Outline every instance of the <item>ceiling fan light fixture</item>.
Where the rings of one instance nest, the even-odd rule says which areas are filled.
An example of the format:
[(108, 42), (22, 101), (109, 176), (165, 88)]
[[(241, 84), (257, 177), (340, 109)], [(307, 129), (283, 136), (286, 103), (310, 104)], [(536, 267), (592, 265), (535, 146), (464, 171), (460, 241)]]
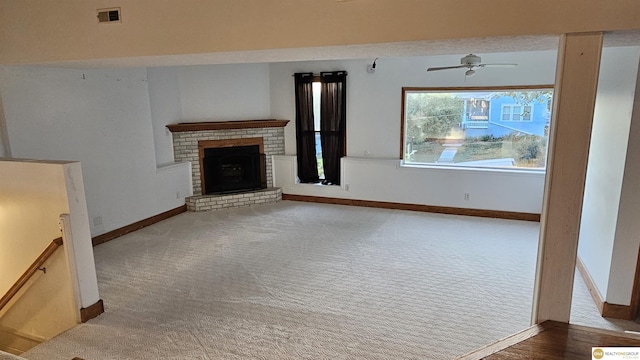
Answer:
[(477, 64), (481, 63), (481, 57), (478, 56), (473, 54), (469, 54), (461, 58), (460, 62), (462, 65)]
[(454, 69), (462, 69), (466, 68), (468, 69), (465, 74), (467, 76), (471, 76), (475, 74), (475, 68), (483, 68), (487, 67), (498, 68), (513, 68), (517, 66), (517, 64), (511, 63), (495, 63), (489, 64), (481, 63), (481, 59), (478, 55), (470, 54), (463, 57), (460, 61), (460, 65), (437, 67), (430, 67), (426, 70), (430, 72), (434, 71)]

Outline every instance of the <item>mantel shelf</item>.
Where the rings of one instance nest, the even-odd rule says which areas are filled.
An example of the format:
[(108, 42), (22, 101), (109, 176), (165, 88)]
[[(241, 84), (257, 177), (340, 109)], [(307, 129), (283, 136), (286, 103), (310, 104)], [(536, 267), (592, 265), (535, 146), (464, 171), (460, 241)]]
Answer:
[(264, 119), (260, 120), (248, 120), (232, 121), (210, 122), (203, 122), (185, 123), (171, 124), (166, 126), (172, 133), (181, 132), (198, 131), (221, 130), (244, 129), (255, 128), (259, 128), (282, 127), (286, 126), (289, 120)]

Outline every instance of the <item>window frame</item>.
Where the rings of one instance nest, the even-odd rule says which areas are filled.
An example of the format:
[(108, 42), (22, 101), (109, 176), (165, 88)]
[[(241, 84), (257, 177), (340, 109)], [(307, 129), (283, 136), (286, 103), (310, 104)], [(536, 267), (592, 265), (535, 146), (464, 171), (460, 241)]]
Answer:
[[(401, 166), (418, 167), (447, 168), (471, 170), (513, 171), (522, 172), (530, 171), (539, 172), (545, 172), (547, 167), (543, 168), (511, 167), (506, 168), (504, 167), (479, 166), (432, 163), (421, 163), (405, 162), (405, 151), (406, 145), (405, 141), (406, 123), (405, 119), (406, 113), (406, 97), (408, 92), (488, 92), (521, 91), (549, 90), (555, 93), (555, 85), (551, 84), (541, 84), (539, 85), (520, 85), (498, 86), (451, 87), (402, 87), (401, 102), (401, 110), (400, 147), (399, 158), (401, 161)], [(525, 120), (509, 121), (514, 123), (533, 122), (533, 106), (532, 104), (530, 120)], [(553, 106), (553, 96), (546, 106)], [(548, 156), (548, 149), (549, 145), (547, 143), (547, 154), (544, 156)], [(502, 108), (500, 112), (500, 117), (502, 117)], [(550, 136), (546, 132), (544, 136)], [(496, 105), (488, 105), (490, 107)], [(488, 119), (487, 123), (491, 122)]]

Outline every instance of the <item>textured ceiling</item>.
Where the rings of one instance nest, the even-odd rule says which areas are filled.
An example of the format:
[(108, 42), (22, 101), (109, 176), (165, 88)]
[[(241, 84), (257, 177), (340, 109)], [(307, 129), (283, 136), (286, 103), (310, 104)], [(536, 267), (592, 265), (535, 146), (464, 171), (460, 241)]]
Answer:
[[(559, 37), (555, 35), (545, 35), (541, 36), (531, 36), (476, 38), (433, 41), (425, 41), (322, 47), (277, 49), (235, 52), (192, 54), (104, 59), (40, 64), (50, 66), (77, 68), (134, 67), (149, 67), (214, 64), (287, 62), (294, 61), (352, 59), (362, 59), (382, 57), (396, 57), (442, 55), (476, 53), (481, 54), (485, 53), (553, 50), (557, 49)], [(605, 34), (605, 46), (640, 46), (640, 31), (627, 31), (610, 33)]]

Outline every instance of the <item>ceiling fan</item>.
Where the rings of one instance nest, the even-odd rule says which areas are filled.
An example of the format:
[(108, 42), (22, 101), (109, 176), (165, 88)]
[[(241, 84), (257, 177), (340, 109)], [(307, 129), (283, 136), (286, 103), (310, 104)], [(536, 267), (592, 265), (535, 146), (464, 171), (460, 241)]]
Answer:
[(460, 65), (441, 67), (431, 67), (426, 70), (429, 71), (435, 71), (453, 69), (463, 68), (467, 68), (467, 71), (465, 72), (465, 76), (473, 76), (476, 72), (476, 68), (492, 67), (499, 68), (512, 68), (518, 65), (516, 64), (485, 64), (481, 63), (481, 57), (473, 54), (469, 54), (461, 58)]

